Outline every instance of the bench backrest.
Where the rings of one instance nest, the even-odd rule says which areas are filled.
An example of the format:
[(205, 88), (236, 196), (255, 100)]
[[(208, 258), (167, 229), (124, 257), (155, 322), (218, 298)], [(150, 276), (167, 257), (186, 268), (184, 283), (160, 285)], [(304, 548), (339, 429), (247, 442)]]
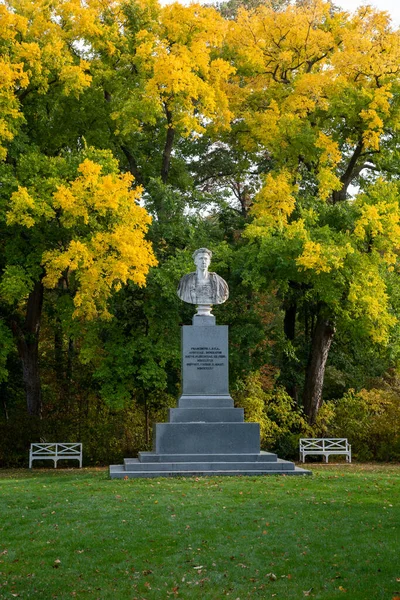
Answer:
[(347, 438), (300, 438), (300, 449), (303, 450), (346, 450), (348, 449), (348, 442)]
[(82, 443), (32, 443), (31, 446), (31, 454), (34, 456), (52, 456), (56, 454), (59, 456), (66, 455), (76, 455), (80, 456), (82, 451)]

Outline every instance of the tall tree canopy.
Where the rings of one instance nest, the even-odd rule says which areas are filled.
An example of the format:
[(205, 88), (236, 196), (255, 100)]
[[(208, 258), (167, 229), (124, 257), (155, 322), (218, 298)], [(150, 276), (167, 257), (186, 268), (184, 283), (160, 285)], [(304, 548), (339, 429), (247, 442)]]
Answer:
[[(238, 70), (231, 106), (237, 116), (236, 129), (244, 147), (268, 155), (269, 167), (262, 177), (262, 185), (255, 197), (246, 234), (251, 243), (248, 249), (248, 276), (261, 283), (270, 280), (282, 299), (285, 310), (285, 332), (294, 341), (299, 310), (303, 315), (310, 347), (302, 403), (312, 423), (321, 405), (324, 371), (330, 345), (337, 328), (350, 327), (360, 335), (369, 335), (373, 341), (387, 343), (395, 320), (388, 292), (390, 273), (396, 270), (400, 238), (397, 173), (394, 162), (398, 152), (400, 35), (391, 29), (388, 15), (363, 6), (353, 16), (334, 9), (329, 2), (317, 1), (293, 4), (279, 11), (266, 4), (251, 11), (241, 9), (231, 25), (228, 46)], [(350, 198), (351, 184), (361, 188)]]
[[(321, 405), (326, 363), (335, 338), (360, 347), (366, 342), (392, 348), (393, 365), (398, 351), (392, 336), (398, 323), (399, 177), (398, 157), (400, 36), (385, 14), (364, 5), (352, 16), (324, 0), (232, 2), (217, 8), (197, 4), (160, 6), (155, 0), (6, 0), (0, 4), (0, 179), (0, 378), (5, 381), (14, 347), (18, 348), (30, 414), (41, 414), (41, 388), (39, 364), (52, 344), (55, 357), (67, 356), (63, 390), (71, 388), (73, 360), (86, 365), (89, 383), (108, 403), (133, 397), (147, 407), (152, 397), (156, 406), (164, 392), (176, 392), (179, 362), (177, 325), (191, 315), (176, 299), (175, 284), (190, 265), (194, 247), (208, 245), (215, 251), (215, 267), (231, 283), (231, 305), (226, 309), (231, 325), (233, 377), (241, 378), (260, 367), (280, 370), (280, 380), (314, 423)], [(44, 314), (47, 332), (40, 348), (40, 324)]]

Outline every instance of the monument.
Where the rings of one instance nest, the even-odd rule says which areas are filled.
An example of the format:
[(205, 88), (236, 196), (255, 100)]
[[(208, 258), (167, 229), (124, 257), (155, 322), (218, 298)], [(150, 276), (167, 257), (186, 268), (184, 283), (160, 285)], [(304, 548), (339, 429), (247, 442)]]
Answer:
[(177, 408), (169, 409), (169, 422), (155, 424), (153, 434), (153, 452), (139, 452), (138, 458), (126, 458), (123, 465), (110, 465), (110, 478), (126, 478), (195, 475), (237, 475), (274, 474), (297, 475), (310, 473), (291, 462), (279, 459), (276, 454), (260, 451), (260, 432), (258, 423), (244, 422), (243, 408), (235, 408), (229, 392), (228, 359), (228, 325), (216, 325), (214, 316), (211, 311), (213, 305), (225, 303), (229, 295), (228, 285), (220, 276), (208, 270), (213, 253), (206, 248), (200, 248), (192, 254), (197, 270), (182, 277), (177, 290), (178, 296), (185, 302), (197, 305), (197, 311), (193, 318), (191, 326), (183, 326), (181, 336), (182, 364), (182, 391)]

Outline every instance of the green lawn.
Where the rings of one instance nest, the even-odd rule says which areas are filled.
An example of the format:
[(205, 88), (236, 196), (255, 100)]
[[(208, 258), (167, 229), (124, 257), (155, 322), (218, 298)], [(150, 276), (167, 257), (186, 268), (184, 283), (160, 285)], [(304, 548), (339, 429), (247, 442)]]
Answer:
[(105, 470), (68, 470), (0, 471), (0, 598), (78, 598), (123, 600), (176, 598), (193, 599), (245, 598), (314, 599), (389, 600), (400, 595), (400, 466), (347, 465), (313, 466), (314, 477), (241, 477), (122, 480), (109, 480)]

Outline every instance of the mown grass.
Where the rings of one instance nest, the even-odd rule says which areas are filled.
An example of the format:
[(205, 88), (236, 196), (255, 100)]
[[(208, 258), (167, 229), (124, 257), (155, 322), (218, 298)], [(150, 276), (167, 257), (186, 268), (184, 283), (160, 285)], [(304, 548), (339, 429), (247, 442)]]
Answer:
[(109, 480), (105, 470), (68, 470), (0, 471), (0, 598), (91, 598), (119, 600), (178, 598), (188, 599), (253, 598), (301, 599), (306, 597), (318, 599), (387, 600), (400, 595), (399, 524), (400, 466), (369, 466), (340, 465), (313, 467), (314, 477), (264, 477)]

